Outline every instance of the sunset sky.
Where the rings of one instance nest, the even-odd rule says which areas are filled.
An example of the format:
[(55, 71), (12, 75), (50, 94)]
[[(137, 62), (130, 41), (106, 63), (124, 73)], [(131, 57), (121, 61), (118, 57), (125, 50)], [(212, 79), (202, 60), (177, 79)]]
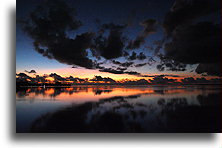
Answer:
[[(181, 79), (187, 77), (204, 77), (207, 79), (221, 77), (221, 5), (219, 0), (66, 0), (64, 4), (62, 1), (30, 0), (17, 0), (16, 13), (17, 17), (16, 36), (16, 73), (25, 73), (31, 76), (55, 73), (64, 77), (72, 76), (82, 78), (92, 78), (96, 75), (104, 77), (109, 77), (115, 80), (126, 79), (151, 79), (155, 75), (165, 75), (169, 78)], [(28, 72), (34, 69), (36, 73)], [(74, 14), (71, 10), (75, 10)], [(39, 9), (36, 8), (40, 5)]]

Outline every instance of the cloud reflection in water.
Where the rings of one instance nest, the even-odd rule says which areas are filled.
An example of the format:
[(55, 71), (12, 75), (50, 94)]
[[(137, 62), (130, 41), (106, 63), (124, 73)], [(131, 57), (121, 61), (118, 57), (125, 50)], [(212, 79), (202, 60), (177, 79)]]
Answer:
[[(23, 97), (30, 97), (31, 94), (38, 95), (42, 95), (48, 97), (59, 98), (65, 95), (69, 95), (71, 101), (69, 105), (49, 113), (42, 114), (32, 122), (30, 132), (103, 132), (161, 132), (221, 132), (221, 93), (219, 87), (207, 86), (192, 86), (190, 87), (150, 87), (146, 88), (142, 87), (123, 88), (109, 87), (94, 88), (90, 87), (62, 88), (51, 88), (43, 90), (35, 88), (29, 88), (24, 91), (17, 91), (17, 99)], [(87, 95), (84, 97), (94, 97), (92, 101), (83, 97), (81, 99), (86, 100), (76, 104), (75, 98), (78, 93)]]

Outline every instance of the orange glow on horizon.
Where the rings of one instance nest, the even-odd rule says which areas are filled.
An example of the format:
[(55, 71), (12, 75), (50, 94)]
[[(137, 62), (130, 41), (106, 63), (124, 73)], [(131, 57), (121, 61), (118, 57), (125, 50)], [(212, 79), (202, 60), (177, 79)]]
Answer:
[[(127, 81), (135, 81), (140, 79), (151, 80), (154, 78), (152, 77), (142, 77), (134, 75), (122, 74), (114, 74), (103, 72), (99, 72), (99, 70), (92, 70), (81, 68), (74, 68), (76, 69), (70, 68), (63, 68), (59, 69), (52, 69), (38, 70), (36, 75), (38, 75), (43, 76), (44, 74), (48, 75), (52, 73), (56, 73), (61, 76), (63, 77), (67, 77), (72, 76), (75, 78), (77, 77), (78, 78), (84, 79), (88, 78), (89, 80), (94, 78), (94, 76), (100, 76), (104, 78), (107, 77), (114, 79), (116, 81), (121, 83)], [(181, 79), (183, 79), (187, 77), (199, 78), (203, 77), (201, 75), (197, 75), (181, 74), (180, 77), (174, 77), (166, 76), (166, 78), (171, 79), (175, 79), (178, 81), (176, 82), (181, 82)], [(56, 81), (55, 80), (53, 77), (48, 77), (44, 79), (48, 80), (47, 81), (52, 83)], [(208, 77), (204, 77), (208, 80), (214, 78), (219, 78), (216, 76), (206, 76)], [(146, 74), (149, 75), (161, 75), (161, 73), (157, 74), (158, 73), (153, 73), (151, 74)], [(65, 81), (68, 83), (72, 83), (72, 81)], [(17, 71), (17, 73), (24, 72), (22, 71)], [(30, 77), (34, 77), (34, 74), (33, 76)], [(30, 81), (29, 78), (28, 81)], [(146, 75), (145, 73), (144, 75)]]
[(49, 77), (45, 78), (45, 79), (51, 82), (54, 82), (56, 80), (52, 77)]

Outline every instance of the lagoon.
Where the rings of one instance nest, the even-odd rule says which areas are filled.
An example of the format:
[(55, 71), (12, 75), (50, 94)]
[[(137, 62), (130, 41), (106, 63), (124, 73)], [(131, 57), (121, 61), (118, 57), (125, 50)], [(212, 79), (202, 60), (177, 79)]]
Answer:
[(78, 85), (80, 86), (66, 87), (21, 87), (16, 90), (16, 132), (19, 133), (39, 132), (48, 133), (156, 133), (189, 132), (199, 132), (203, 133), (210, 132), (221, 132), (221, 85), (187, 85), (181, 86), (175, 85), (130, 86), (116, 86), (112, 85), (106, 86)]

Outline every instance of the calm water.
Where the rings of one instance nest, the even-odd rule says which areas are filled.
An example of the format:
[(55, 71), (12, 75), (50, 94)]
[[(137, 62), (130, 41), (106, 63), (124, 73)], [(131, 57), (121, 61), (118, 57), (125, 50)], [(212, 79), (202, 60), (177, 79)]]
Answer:
[(65, 88), (58, 87), (56, 88), (23, 88), (17, 89), (16, 96), (16, 128), (17, 132), (221, 132), (221, 86), (150, 86), (146, 87), (142, 86), (133, 86), (129, 87), (123, 86), (75, 86), (77, 87)]

